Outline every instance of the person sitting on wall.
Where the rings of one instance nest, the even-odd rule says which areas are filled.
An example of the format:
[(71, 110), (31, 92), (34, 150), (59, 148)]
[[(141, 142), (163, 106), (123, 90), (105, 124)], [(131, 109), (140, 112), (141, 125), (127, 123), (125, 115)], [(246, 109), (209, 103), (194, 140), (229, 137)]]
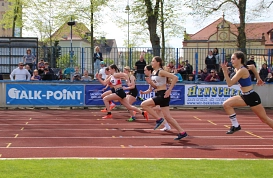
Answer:
[(220, 81), (220, 79), (218, 75), (216, 74), (216, 70), (212, 69), (210, 72), (210, 74), (206, 77), (205, 81), (208, 82), (216, 82)]
[(273, 78), (272, 73), (268, 73), (268, 74), (264, 81), (267, 83), (272, 83), (273, 82)]
[(178, 77), (178, 82), (182, 82), (183, 80), (183, 79), (180, 73), (178, 73), (177, 69), (174, 69), (174, 75)]
[(38, 71), (36, 68), (33, 72), (33, 77), (32, 75), (31, 80), (36, 81), (37, 81), (41, 80), (41, 76), (39, 74), (38, 76)]
[(188, 81), (195, 81), (195, 75), (191, 74), (189, 74), (188, 79)]
[(79, 71), (79, 67), (76, 66), (74, 69), (75, 69), (75, 72), (73, 74), (73, 81), (81, 81), (81, 76), (82, 76), (80, 72)]
[(91, 78), (88, 74), (88, 70), (84, 70), (83, 76), (81, 77), (81, 81), (88, 81), (86, 82), (91, 81), (93, 80)]
[(207, 71), (207, 68), (204, 68), (201, 72), (201, 81), (205, 81), (206, 77), (209, 75)]
[(18, 66), (19, 67), (15, 69), (11, 72), (10, 77), (11, 81), (17, 80), (16, 81), (20, 80), (25, 81), (23, 80), (27, 80), (29, 81), (31, 77), (31, 76), (27, 69), (24, 68), (24, 64), (21, 62), (19, 62)]

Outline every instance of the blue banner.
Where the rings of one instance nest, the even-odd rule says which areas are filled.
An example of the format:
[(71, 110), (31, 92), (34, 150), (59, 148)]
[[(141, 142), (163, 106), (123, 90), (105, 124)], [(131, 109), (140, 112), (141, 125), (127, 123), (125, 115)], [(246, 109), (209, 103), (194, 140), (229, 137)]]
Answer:
[[(103, 101), (102, 100), (101, 95), (104, 91), (101, 90), (105, 87), (101, 85), (86, 85), (85, 90), (85, 104), (88, 105), (104, 105)], [(171, 100), (170, 105), (184, 105), (184, 100), (185, 86), (183, 85), (176, 85), (173, 89), (171, 93)], [(149, 85), (141, 84), (143, 85), (137, 85), (137, 87), (138, 91), (143, 90), (141, 91), (145, 91), (148, 89)], [(150, 92), (152, 93), (142, 95), (138, 95), (142, 98), (147, 99), (151, 98), (155, 96), (155, 94), (154, 92)], [(138, 100), (133, 104), (138, 105), (140, 105), (142, 101)]]
[(41, 105), (46, 106), (84, 106), (84, 85), (60, 85), (30, 84), (7, 84), (6, 89), (6, 105), (30, 105), (37, 106)]

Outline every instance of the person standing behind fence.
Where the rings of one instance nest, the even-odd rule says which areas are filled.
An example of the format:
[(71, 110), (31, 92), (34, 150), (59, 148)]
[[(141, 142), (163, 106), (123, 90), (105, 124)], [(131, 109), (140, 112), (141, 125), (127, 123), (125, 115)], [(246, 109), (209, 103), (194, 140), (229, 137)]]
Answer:
[(33, 66), (36, 61), (36, 57), (32, 54), (31, 53), (31, 49), (27, 49), (26, 54), (27, 52), (27, 54), (23, 56), (23, 60), (25, 65), (29, 65), (31, 67), (29, 68), (33, 70)]
[(100, 62), (103, 61), (102, 52), (101, 54), (99, 46), (96, 46), (95, 48), (95, 52), (93, 56), (94, 62), (94, 77), (95, 75), (95, 74), (99, 72), (100, 66)]
[(216, 62), (216, 67), (215, 68), (218, 73), (219, 71), (220, 58), (219, 55), (218, 48), (214, 48), (213, 53), (214, 58), (215, 56)]
[(31, 76), (27, 69), (24, 68), (24, 64), (21, 62), (18, 64), (18, 68), (14, 69), (10, 75), (11, 82), (12, 81), (26, 80), (28, 81), (30, 80)]
[(216, 60), (214, 56), (213, 55), (212, 51), (209, 51), (209, 53), (205, 60), (206, 67), (208, 71), (211, 71), (211, 69), (215, 69), (216, 67)]
[(146, 60), (145, 62), (144, 57), (142, 53), (140, 56), (140, 58), (135, 64), (136, 75), (137, 81), (143, 81), (145, 80), (144, 69), (146, 65)]

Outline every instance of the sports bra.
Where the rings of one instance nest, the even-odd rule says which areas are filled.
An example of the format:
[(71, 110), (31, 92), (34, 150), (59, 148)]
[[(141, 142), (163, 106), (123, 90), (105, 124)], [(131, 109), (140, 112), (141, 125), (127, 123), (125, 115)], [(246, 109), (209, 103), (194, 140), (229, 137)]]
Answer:
[[(238, 81), (238, 82), (241, 86), (242, 87), (247, 87), (252, 85), (252, 83), (250, 75), (248, 77), (243, 79), (244, 78), (240, 78)], [(244, 66), (240, 67), (243, 68), (244, 68)]]
[(152, 74), (151, 79), (156, 86), (159, 86), (166, 85), (167, 78), (165, 77), (161, 77), (157, 75), (159, 75), (159, 71), (164, 69), (160, 68), (156, 73), (157, 74)]
[(117, 79), (112, 75), (110, 79), (110, 85), (114, 86), (122, 84), (121, 79)]

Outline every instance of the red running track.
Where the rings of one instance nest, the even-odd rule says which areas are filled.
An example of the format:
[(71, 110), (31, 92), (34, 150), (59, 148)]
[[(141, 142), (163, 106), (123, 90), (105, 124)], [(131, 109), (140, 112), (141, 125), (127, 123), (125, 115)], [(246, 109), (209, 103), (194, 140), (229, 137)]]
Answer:
[[(86, 158), (241, 158), (250, 159), (273, 158), (272, 148), (273, 150), (273, 130), (262, 122), (248, 109), (237, 110), (237, 114), (238, 120), (242, 127), (242, 130), (232, 135), (225, 134), (230, 124), (229, 118), (225, 114), (223, 110), (196, 110), (190, 109), (188, 110), (171, 111), (172, 115), (187, 132), (190, 136), (180, 141), (176, 141), (172, 139), (176, 137), (176, 132), (173, 128), (171, 132), (163, 132), (159, 130), (153, 131), (155, 120), (153, 119), (146, 121), (141, 115), (137, 115), (137, 122), (126, 122), (129, 115), (128, 111), (116, 110), (112, 111), (114, 119), (101, 119), (104, 114), (99, 111), (89, 110), (0, 110), (0, 158), (54, 158), (63, 157), (67, 158), (71, 157)], [(267, 110), (268, 115), (273, 119), (273, 111)]]

